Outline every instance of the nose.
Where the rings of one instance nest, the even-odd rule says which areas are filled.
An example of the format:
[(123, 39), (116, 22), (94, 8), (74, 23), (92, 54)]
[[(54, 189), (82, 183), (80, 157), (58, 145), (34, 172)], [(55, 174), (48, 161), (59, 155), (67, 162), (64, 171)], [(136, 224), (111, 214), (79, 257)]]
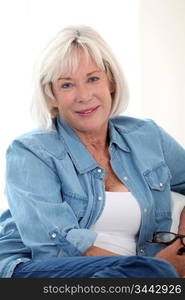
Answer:
[(78, 85), (77, 90), (76, 96), (76, 100), (79, 102), (87, 102), (91, 100), (92, 96), (91, 92), (87, 85), (86, 85), (80, 84), (82, 85)]

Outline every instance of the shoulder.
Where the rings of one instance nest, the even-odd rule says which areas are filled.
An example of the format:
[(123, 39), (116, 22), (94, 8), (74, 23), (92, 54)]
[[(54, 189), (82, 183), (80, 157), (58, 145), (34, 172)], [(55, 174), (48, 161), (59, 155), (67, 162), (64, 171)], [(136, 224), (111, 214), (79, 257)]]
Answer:
[(118, 116), (116, 117), (111, 119), (111, 122), (117, 129), (125, 134), (130, 133), (136, 133), (140, 131), (151, 131), (151, 130), (155, 131), (159, 129), (158, 125), (151, 119), (141, 118), (136, 118), (128, 116)]
[(39, 130), (40, 129), (37, 129), (30, 131), (23, 134), (14, 139), (10, 145), (7, 151), (7, 152), (20, 148), (34, 152), (34, 153), (39, 155), (39, 156), (46, 153), (53, 155), (59, 158), (63, 156), (64, 151), (64, 147), (58, 133), (56, 129), (53, 129), (49, 131)]

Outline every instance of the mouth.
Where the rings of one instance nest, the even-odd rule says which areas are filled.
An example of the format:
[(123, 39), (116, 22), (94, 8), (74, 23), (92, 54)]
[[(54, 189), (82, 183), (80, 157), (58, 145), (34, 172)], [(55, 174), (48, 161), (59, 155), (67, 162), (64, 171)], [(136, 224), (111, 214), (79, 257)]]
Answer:
[(96, 111), (98, 111), (96, 110), (100, 107), (98, 106), (100, 105), (96, 106), (83, 110), (75, 112), (81, 116), (88, 116), (92, 114)]

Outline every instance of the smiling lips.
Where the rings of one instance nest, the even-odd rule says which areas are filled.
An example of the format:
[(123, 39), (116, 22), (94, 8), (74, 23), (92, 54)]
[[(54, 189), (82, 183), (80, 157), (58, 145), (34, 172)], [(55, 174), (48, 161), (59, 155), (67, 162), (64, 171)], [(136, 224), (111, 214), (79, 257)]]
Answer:
[(86, 116), (90, 115), (95, 112), (98, 108), (100, 106), (95, 106), (97, 107), (92, 107), (84, 110), (78, 111), (76, 112), (81, 116)]

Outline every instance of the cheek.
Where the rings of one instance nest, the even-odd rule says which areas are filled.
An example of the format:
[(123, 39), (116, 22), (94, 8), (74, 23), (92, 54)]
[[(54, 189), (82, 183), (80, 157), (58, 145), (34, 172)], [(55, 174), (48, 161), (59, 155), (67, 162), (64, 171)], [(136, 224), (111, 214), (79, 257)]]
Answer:
[(100, 95), (99, 96), (102, 100), (111, 97), (111, 93), (109, 88), (108, 86), (104, 87), (106, 86), (98, 86), (100, 87), (96, 87), (94, 91), (94, 94)]
[(73, 102), (72, 97), (66, 94), (67, 95), (60, 95), (58, 96), (56, 102), (57, 100), (58, 107), (62, 108), (66, 108), (70, 107)]

